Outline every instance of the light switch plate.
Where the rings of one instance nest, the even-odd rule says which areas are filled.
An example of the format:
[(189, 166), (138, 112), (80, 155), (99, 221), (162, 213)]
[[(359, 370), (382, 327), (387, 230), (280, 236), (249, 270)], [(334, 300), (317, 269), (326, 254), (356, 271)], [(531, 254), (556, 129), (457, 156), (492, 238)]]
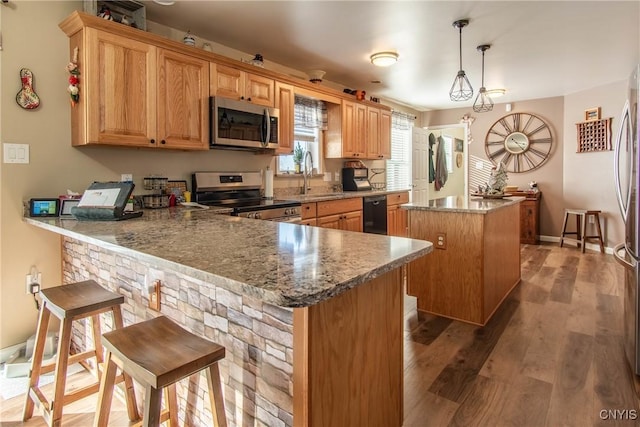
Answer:
[(16, 163), (29, 164), (29, 144), (21, 144), (3, 143), (3, 158), (4, 163)]

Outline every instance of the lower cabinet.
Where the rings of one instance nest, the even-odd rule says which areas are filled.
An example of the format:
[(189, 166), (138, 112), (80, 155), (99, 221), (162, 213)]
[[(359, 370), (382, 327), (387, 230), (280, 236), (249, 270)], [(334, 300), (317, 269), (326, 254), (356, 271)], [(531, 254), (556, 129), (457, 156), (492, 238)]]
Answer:
[(313, 226), (317, 226), (317, 220), (316, 218), (312, 218), (310, 219), (305, 219), (301, 220), (299, 224), (302, 225)]
[(405, 203), (408, 203), (409, 199), (408, 191), (403, 193), (396, 193), (387, 195), (387, 235), (393, 236), (408, 237), (408, 211), (399, 206)]
[(511, 194), (517, 196), (523, 196), (527, 198), (520, 203), (520, 244), (538, 244), (540, 232), (539, 231), (540, 223), (539, 219), (541, 192), (531, 194), (526, 192), (517, 192)]
[(362, 211), (355, 211), (322, 217), (317, 218), (317, 226), (325, 228), (340, 229), (338, 230), (363, 232), (363, 223)]

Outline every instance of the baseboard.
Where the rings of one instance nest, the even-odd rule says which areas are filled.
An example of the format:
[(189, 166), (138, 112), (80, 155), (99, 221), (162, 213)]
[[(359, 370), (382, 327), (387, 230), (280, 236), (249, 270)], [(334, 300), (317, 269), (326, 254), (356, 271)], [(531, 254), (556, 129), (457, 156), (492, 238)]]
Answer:
[[(540, 235), (538, 240), (545, 242), (554, 242), (559, 244), (560, 238), (557, 236), (548, 236)], [(586, 249), (592, 250), (597, 252), (601, 251), (599, 245), (592, 243), (586, 243)], [(613, 254), (613, 248), (607, 247), (605, 245), (605, 253), (608, 254)], [(568, 244), (571, 245), (571, 243)]]

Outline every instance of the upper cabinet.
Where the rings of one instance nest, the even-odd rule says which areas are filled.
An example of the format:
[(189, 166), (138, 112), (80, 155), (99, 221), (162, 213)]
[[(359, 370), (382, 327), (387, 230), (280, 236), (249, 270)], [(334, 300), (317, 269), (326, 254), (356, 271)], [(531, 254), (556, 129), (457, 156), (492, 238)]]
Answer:
[(272, 79), (227, 66), (212, 63), (210, 66), (211, 84), (211, 96), (220, 96), (240, 100), (245, 100), (254, 104), (272, 107), (275, 105), (275, 81)]
[(290, 154), (293, 152), (294, 138), (294, 115), (295, 101), (294, 86), (279, 82), (275, 82), (275, 107), (279, 109), (278, 138), (278, 147), (275, 152), (278, 154)]
[(330, 158), (386, 159), (390, 157), (390, 139), (391, 131), (390, 124), (391, 114), (388, 110), (369, 106), (356, 102), (343, 100), (341, 105), (328, 105), (328, 118), (329, 128), (326, 134), (325, 143), (325, 157)]
[(209, 83), (208, 62), (170, 51), (114, 34), (92, 28), (87, 28), (71, 37), (71, 50), (82, 47), (78, 61), (81, 69), (81, 84), (80, 101), (72, 110), (72, 145), (100, 144), (139, 147), (153, 147), (203, 150), (208, 148), (208, 93)]

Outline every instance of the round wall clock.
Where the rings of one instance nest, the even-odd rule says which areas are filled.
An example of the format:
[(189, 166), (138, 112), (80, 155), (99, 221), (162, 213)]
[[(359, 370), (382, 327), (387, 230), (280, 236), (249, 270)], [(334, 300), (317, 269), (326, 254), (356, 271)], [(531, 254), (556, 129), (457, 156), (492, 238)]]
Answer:
[(549, 157), (552, 146), (552, 133), (546, 122), (539, 117), (528, 113), (512, 113), (501, 118), (490, 127), (485, 139), (485, 151), (489, 159), (496, 165), (501, 162), (505, 165), (507, 171), (517, 173), (529, 171), (540, 167)]

